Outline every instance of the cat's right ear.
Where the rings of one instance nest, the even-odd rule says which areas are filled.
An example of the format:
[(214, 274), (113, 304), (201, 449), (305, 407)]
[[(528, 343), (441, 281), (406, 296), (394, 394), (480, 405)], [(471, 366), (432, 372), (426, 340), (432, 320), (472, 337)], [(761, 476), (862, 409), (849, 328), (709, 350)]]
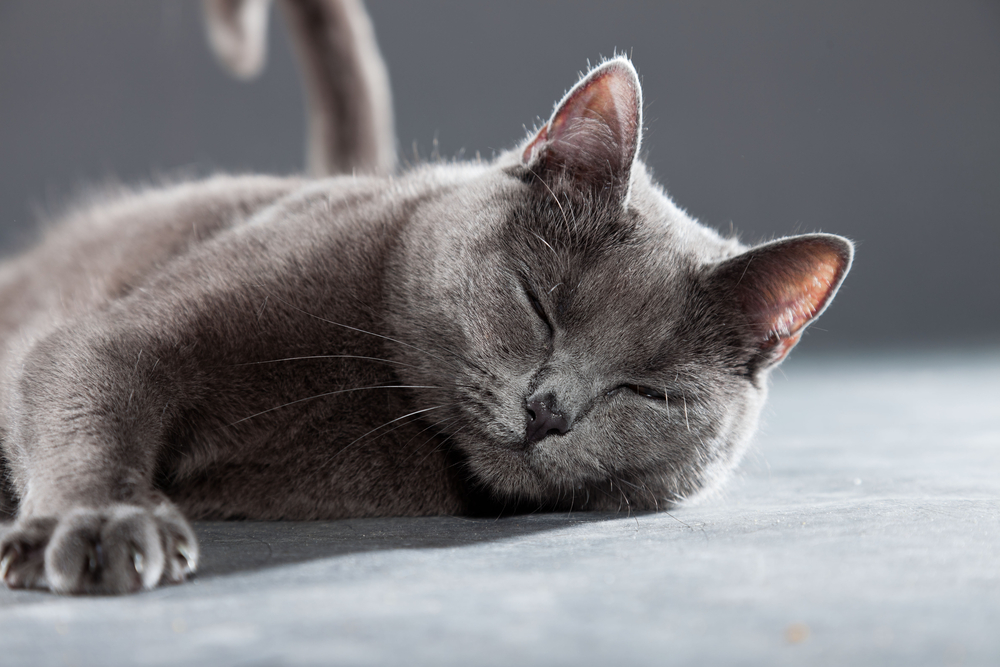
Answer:
[(550, 119), (522, 151), (522, 162), (538, 177), (551, 186), (568, 182), (571, 186), (626, 202), (629, 190), (632, 166), (638, 152), (641, 139), (642, 111), (642, 94), (637, 73), (627, 58), (619, 57), (608, 61), (595, 68), (564, 96)]
[(781, 361), (798, 341), (804, 329), (820, 315), (832, 300), (849, 270), (853, 257), (853, 244), (845, 238), (828, 234), (811, 234), (783, 239), (752, 248), (742, 254), (724, 261), (713, 270), (712, 278), (723, 299), (734, 301), (746, 318), (746, 332), (750, 345), (758, 350), (765, 366), (771, 366)]
[(267, 29), (270, 0), (203, 0), (203, 7), (209, 40), (216, 57), (231, 74), (241, 79), (251, 79), (260, 72), (266, 59), (267, 41)]

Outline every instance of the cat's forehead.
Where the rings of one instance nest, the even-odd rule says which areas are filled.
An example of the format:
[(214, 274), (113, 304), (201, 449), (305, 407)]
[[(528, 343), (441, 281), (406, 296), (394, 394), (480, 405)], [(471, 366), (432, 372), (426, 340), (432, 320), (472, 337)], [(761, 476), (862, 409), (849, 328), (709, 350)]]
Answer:
[(530, 255), (535, 256), (534, 265), (551, 273), (601, 274), (601, 279), (612, 282), (611, 276), (634, 276), (645, 273), (660, 280), (670, 279), (730, 257), (742, 250), (737, 241), (725, 239), (697, 222), (673, 204), (661, 189), (650, 181), (640, 165), (633, 181), (632, 192), (626, 205), (596, 197), (561, 197), (547, 188), (528, 188), (509, 200), (511, 204), (497, 231), (513, 246), (521, 245)]

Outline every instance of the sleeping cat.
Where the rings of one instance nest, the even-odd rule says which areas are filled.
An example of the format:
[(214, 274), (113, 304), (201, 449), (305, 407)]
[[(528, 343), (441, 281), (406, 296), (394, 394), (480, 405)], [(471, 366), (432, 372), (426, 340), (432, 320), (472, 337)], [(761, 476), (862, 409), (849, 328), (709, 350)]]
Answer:
[[(595, 67), (564, 96), (542, 128), (492, 161), (419, 165), (399, 175), (377, 175), (391, 168), (391, 115), (356, 124), (353, 139), (314, 141), (313, 169), (370, 172), (322, 179), (226, 176), (108, 195), (71, 213), (38, 247), (0, 267), (0, 407), (8, 509), (18, 517), (0, 544), (0, 574), (11, 587), (45, 587), (61, 593), (122, 593), (182, 580), (196, 569), (198, 548), (188, 518), (304, 519), (559, 510), (661, 509), (714, 488), (738, 462), (765, 400), (768, 375), (831, 301), (852, 262), (852, 244), (827, 233), (790, 237), (750, 248), (720, 236), (686, 216), (651, 179), (641, 160), (642, 100), (638, 77), (630, 61), (620, 56)], [(372, 109), (389, 103), (385, 77), (359, 5), (352, 2), (287, 1), (299, 33), (304, 62), (313, 57), (312, 101), (324, 127), (336, 129), (335, 111), (366, 85)], [(258, 0), (210, 2), (215, 28), (235, 39), (235, 62), (255, 48), (246, 22)], [(341, 65), (356, 76), (352, 85), (330, 83)], [(353, 66), (330, 46), (352, 40)]]

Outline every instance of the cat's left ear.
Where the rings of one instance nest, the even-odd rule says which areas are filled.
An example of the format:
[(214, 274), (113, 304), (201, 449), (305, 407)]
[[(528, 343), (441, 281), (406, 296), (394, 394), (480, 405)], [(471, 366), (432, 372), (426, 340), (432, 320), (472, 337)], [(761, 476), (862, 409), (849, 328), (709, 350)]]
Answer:
[(747, 332), (751, 344), (763, 355), (767, 367), (781, 361), (798, 341), (804, 329), (822, 313), (834, 297), (849, 269), (853, 258), (853, 244), (845, 238), (828, 234), (811, 234), (783, 239), (759, 246), (719, 264), (711, 275), (722, 299), (733, 299), (746, 318)]
[(628, 196), (632, 166), (640, 146), (642, 118), (642, 94), (637, 73), (628, 58), (617, 57), (595, 68), (564, 96), (550, 119), (527, 145), (522, 154), (522, 161), (531, 171), (550, 185), (568, 180), (574, 187), (587, 190), (625, 202)]

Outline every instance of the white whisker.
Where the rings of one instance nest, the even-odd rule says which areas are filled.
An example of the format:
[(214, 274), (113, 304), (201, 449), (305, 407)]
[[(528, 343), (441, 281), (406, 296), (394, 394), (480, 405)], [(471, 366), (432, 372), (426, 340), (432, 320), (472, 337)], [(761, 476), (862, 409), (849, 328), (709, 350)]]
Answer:
[(387, 336), (344, 324), (316, 315), (296, 306), (295, 305), (277, 297), (273, 297), (278, 301), (299, 312), (313, 318), (326, 323), (360, 333), (373, 336), (391, 342), (410, 348), (428, 356), (443, 362), (455, 368), (453, 363), (416, 346)]
[(390, 385), (375, 385), (371, 386), (346, 389), (323, 393), (292, 401), (251, 415), (238, 420), (226, 425), (230, 427), (259, 416), (288, 406), (303, 402), (328, 396), (358, 391), (370, 389), (438, 389), (441, 387), (433, 386)]
[(438, 446), (434, 448), (418, 461), (415, 465), (419, 465), (430, 456), (439, 450), (450, 439), (451, 439), (467, 427), (464, 426), (453, 433), (447, 435)]
[(546, 182), (533, 170), (529, 169), (528, 171), (533, 174), (538, 181), (543, 185), (560, 210), (568, 233), (571, 229), (571, 227), (565, 211), (561, 203), (558, 198)]
[[(441, 427), (446, 425), (450, 425), (462, 419), (461, 415), (439, 420), (430, 424), (409, 439), (403, 446), (407, 446), (417, 437), (436, 427)], [(435, 433), (420, 443), (419, 447), (413, 449), (401, 463), (407, 463), (419, 449), (436, 437), (440, 433)], [(440, 449), (440, 444), (433, 448), (421, 461), (431, 454)]]
[(540, 240), (544, 245), (558, 257), (558, 254), (552, 246), (543, 238), (538, 234), (534, 232), (531, 232), (534, 236)]
[(248, 362), (232, 365), (237, 366), (255, 365), (303, 360), (326, 359), (351, 359), (368, 360), (400, 365), (413, 368), (413, 365), (394, 360), (375, 357), (356, 355), (308, 355), (302, 356), (290, 357), (252, 362)]
[(450, 404), (444, 404), (421, 410), (418, 410), (389, 421), (369, 431), (338, 450), (334, 456), (338, 456), (354, 444), (371, 434), (389, 425), (409, 417), (445, 407)]

